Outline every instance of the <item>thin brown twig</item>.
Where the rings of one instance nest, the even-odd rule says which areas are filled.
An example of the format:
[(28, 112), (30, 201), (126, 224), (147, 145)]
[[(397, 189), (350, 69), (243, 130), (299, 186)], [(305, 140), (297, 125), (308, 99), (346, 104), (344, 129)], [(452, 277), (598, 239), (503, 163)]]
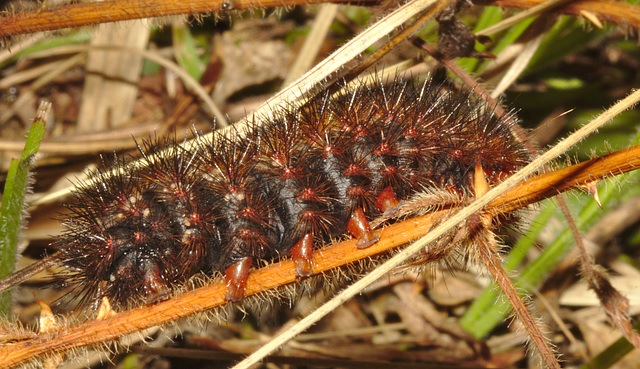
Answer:
[(25, 267), (1, 280), (0, 281), (0, 293), (22, 282), (31, 278), (37, 274), (44, 271), (50, 267), (54, 266), (61, 261), (61, 255), (57, 253)]
[[(291, 0), (287, 1), (273, 0), (261, 0), (257, 1), (247, 0), (190, 0), (112, 0), (111, 1), (80, 3), (70, 4), (55, 8), (15, 14), (0, 18), (0, 38), (23, 34), (67, 28), (87, 26), (136, 19), (153, 18), (177, 15), (185, 15), (217, 13), (224, 13), (231, 3), (233, 9), (239, 10), (260, 7), (273, 7), (287, 5), (323, 3), (327, 0)], [(348, 2), (345, 0), (335, 0), (331, 2), (341, 3)]]
[[(634, 170), (640, 162), (640, 146), (634, 146), (602, 157), (596, 158), (548, 173), (540, 175), (531, 180), (523, 182), (507, 192), (501, 200), (497, 199), (487, 205), (498, 213), (505, 213), (522, 207), (522, 203), (531, 204), (556, 195), (569, 189), (579, 187), (583, 184), (596, 182), (603, 179)], [(523, 196), (516, 196), (519, 192)]]
[[(479, 236), (477, 246), (475, 250), (476, 254), (494, 278), (497, 284), (501, 289), (510, 303), (513, 310), (524, 326), (532, 342), (538, 347), (547, 347), (546, 340), (537, 324), (533, 319), (521, 297), (519, 296), (515, 287), (502, 266), (496, 245), (492, 245), (488, 243)], [(540, 353), (543, 361), (548, 368), (560, 368), (558, 361), (550, 350), (541, 350)]]
[[(527, 308), (506, 271), (503, 267), (495, 234), (492, 232), (493, 226), (493, 216), (489, 213), (475, 214), (476, 221), (470, 219), (471, 224), (477, 224), (477, 228), (470, 227), (469, 232), (475, 232), (473, 236), (475, 254), (489, 271), (507, 299), (516, 315), (524, 326), (534, 346), (538, 348), (541, 357), (547, 368), (560, 369), (559, 363), (540, 328)], [(489, 190), (489, 186), (484, 175), (484, 170), (478, 161), (474, 176), (474, 190), (476, 198), (485, 195)]]
[[(609, 0), (583, 0), (581, 1), (574, 1), (560, 7), (556, 10), (561, 13), (576, 16), (582, 16), (580, 11), (586, 11), (591, 13), (600, 20), (609, 23), (628, 26), (634, 28), (640, 27), (640, 7), (630, 4), (626, 2)], [(522, 9), (529, 8), (541, 4), (547, 0), (474, 0), (475, 5), (489, 5)]]
[[(74, 27), (86, 26), (134, 19), (153, 18), (176, 15), (223, 13), (230, 7), (238, 10), (251, 8), (324, 3), (348, 3), (348, 0), (221, 0), (156, 0), (152, 2), (145, 0), (113, 0), (109, 1), (71, 4), (52, 9), (47, 9), (10, 15), (0, 18), (0, 39), (18, 35)], [(616, 1), (585, 0), (572, 2), (559, 8), (559, 12), (581, 17), (581, 12), (587, 11), (603, 21), (635, 28), (640, 27), (640, 7), (623, 2)], [(530, 8), (544, 2), (546, 0), (477, 0), (475, 4), (519, 8)], [(378, 1), (362, 0), (358, 3), (377, 3)]]
[[(340, 358), (334, 358), (320, 357), (319, 355), (298, 357), (291, 355), (276, 355), (265, 358), (264, 363), (270, 363), (293, 366), (308, 366), (311, 362), (313, 366), (330, 368), (332, 367), (362, 369), (360, 368), (379, 369), (424, 369), (424, 363), (400, 362), (388, 362), (384, 361)], [(217, 350), (169, 348), (158, 348), (140, 345), (136, 347), (134, 352), (138, 354), (203, 360), (232, 362), (241, 360), (247, 353), (229, 352)], [(429, 363), (429, 369), (450, 369), (459, 368), (459, 366), (450, 364), (443, 364)]]
[[(35, 339), (17, 342), (0, 348), (0, 367), (10, 367), (46, 354), (62, 353), (70, 349), (97, 344), (117, 339), (123, 336), (217, 307), (227, 303), (224, 298), (226, 288), (224, 283), (214, 283), (163, 301), (120, 313), (106, 319), (90, 321), (81, 325), (44, 334)], [(599, 158), (594, 159), (550, 173), (540, 175), (523, 182), (489, 204), (486, 211), (492, 214), (498, 214), (511, 211), (572, 188), (617, 174), (640, 168), (640, 145)], [(316, 252), (314, 272), (318, 274), (380, 254), (401, 246), (427, 232), (433, 223), (446, 217), (451, 212), (443, 210), (420, 217), (414, 218), (388, 226), (378, 231), (382, 236), (379, 242), (366, 249), (356, 249), (354, 239), (335, 244)], [(255, 271), (251, 274), (247, 286), (246, 295), (250, 296), (296, 282), (295, 269), (292, 260), (285, 260)]]

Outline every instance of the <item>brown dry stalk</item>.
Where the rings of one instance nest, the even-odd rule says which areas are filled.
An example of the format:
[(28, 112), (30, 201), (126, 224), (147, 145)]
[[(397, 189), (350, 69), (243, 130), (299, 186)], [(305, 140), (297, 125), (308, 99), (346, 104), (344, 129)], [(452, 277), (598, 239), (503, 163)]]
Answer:
[(489, 204), (487, 208), (492, 209), (497, 213), (505, 213), (520, 208), (524, 205), (537, 202), (573, 188), (596, 182), (605, 178), (624, 173), (636, 169), (640, 160), (640, 146), (636, 146), (622, 150), (597, 158), (593, 159), (535, 177), (530, 180), (523, 182)]
[[(0, 18), (0, 39), (18, 35), (74, 27), (86, 26), (133, 19), (154, 18), (166, 16), (205, 13), (221, 13), (231, 8), (240, 10), (261, 7), (290, 6), (304, 4), (333, 3), (347, 3), (348, 0), (194, 0), (110, 0), (112, 1), (72, 4), (52, 9), (41, 9), (37, 11), (21, 13)], [(640, 7), (623, 2), (617, 1), (586, 0), (571, 2), (558, 8), (559, 12), (581, 17), (581, 12), (588, 12), (602, 21), (636, 28), (640, 27)], [(517, 8), (530, 8), (547, 0), (476, 0), (476, 5), (492, 5)], [(360, 3), (378, 3), (373, 0), (361, 0)]]
[[(144, 329), (169, 322), (226, 304), (224, 297), (226, 290), (225, 284), (221, 282), (195, 289), (170, 299), (120, 313), (108, 318), (90, 321), (81, 325), (42, 334), (37, 338), (20, 341), (0, 348), (0, 367), (10, 367), (44, 355), (59, 354), (71, 349), (107, 342)], [(537, 176), (523, 182), (487, 205), (486, 213), (498, 214), (516, 209), (568, 190), (617, 174), (640, 168), (640, 145), (549, 173)], [(425, 234), (434, 223), (447, 217), (451, 211), (442, 210), (420, 217), (412, 218), (386, 227), (378, 232), (382, 240), (367, 249), (356, 249), (354, 239), (332, 245), (316, 253), (314, 271), (318, 274), (380, 254), (401, 246)], [(246, 295), (250, 296), (296, 282), (295, 268), (291, 260), (285, 260), (252, 272), (247, 285)], [(425, 259), (436, 259), (428, 254)]]
[[(540, 328), (531, 315), (504, 268), (503, 268), (495, 235), (492, 231), (493, 216), (488, 213), (480, 214), (475, 213), (476, 223), (480, 229), (475, 230), (477, 235), (472, 236), (474, 241), (475, 249), (475, 254), (478, 258), (486, 267), (494, 278), (496, 283), (501, 289), (509, 301), (516, 315), (520, 320), (524, 326), (534, 346), (538, 348), (542, 359), (547, 368), (560, 369), (559, 364), (551, 348), (548, 344)], [(476, 197), (480, 197), (489, 191), (489, 186), (486, 180), (482, 166), (478, 163), (476, 166), (474, 177), (474, 189)], [(471, 224), (475, 223), (471, 216), (469, 219)]]
[[(291, 5), (326, 3), (326, 0), (291, 0), (285, 1), (273, 0), (132, 0), (112, 0), (108, 1), (71, 4), (52, 9), (45, 9), (17, 14), (0, 18), (0, 37), (4, 37), (65, 28), (86, 26), (134, 19), (153, 18), (168, 16), (207, 13), (223, 13), (231, 8), (239, 10), (261, 7), (293, 6)], [(335, 3), (346, 3), (348, 0), (331, 0)]]
[[(640, 27), (640, 7), (622, 1), (606, 0), (585, 0), (581, 1), (573, 1), (561, 6), (557, 8), (558, 12), (575, 16), (582, 16), (581, 12), (584, 11), (591, 13), (601, 21), (636, 28)], [(475, 5), (492, 5), (504, 7), (511, 7), (521, 9), (527, 9), (543, 3), (548, 0), (474, 0)]]
[(558, 361), (549, 347), (546, 339), (542, 333), (538, 325), (529, 312), (526, 306), (501, 263), (501, 258), (497, 250), (498, 248), (493, 235), (489, 231), (485, 232), (487, 237), (477, 237), (475, 252), (479, 259), (485, 266), (494, 278), (496, 283), (504, 293), (510, 304), (515, 314), (522, 323), (526, 330), (533, 345), (539, 349), (541, 357), (547, 368), (560, 368)]

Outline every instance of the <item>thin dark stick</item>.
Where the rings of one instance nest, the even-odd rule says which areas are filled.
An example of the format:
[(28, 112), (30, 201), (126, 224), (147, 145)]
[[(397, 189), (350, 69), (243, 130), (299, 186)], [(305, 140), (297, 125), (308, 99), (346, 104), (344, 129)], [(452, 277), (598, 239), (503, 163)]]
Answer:
[(32, 264), (8, 276), (0, 281), (0, 292), (7, 290), (14, 286), (27, 280), (39, 273), (44, 271), (48, 268), (58, 264), (61, 260), (61, 256), (57, 253), (56, 253)]

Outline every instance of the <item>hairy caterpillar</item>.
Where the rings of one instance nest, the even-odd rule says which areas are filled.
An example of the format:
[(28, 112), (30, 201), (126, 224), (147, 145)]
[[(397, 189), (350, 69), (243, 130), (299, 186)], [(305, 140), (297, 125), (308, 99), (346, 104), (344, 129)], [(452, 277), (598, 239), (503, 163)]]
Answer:
[[(399, 202), (428, 187), (437, 187), (465, 197), (473, 193), (473, 172), (480, 165), (492, 186), (528, 162), (526, 151), (510, 132), (510, 123), (469, 93), (452, 92), (431, 81), (421, 83), (397, 79), (386, 85), (379, 81), (372, 86), (360, 83), (333, 96), (326, 92), (318, 94), (302, 107), (281, 109), (263, 126), (253, 125), (240, 140), (234, 142), (216, 134), (212, 141), (200, 140), (194, 150), (186, 150), (172, 140), (148, 141), (139, 146), (144, 160), (140, 166), (127, 166), (127, 159), (115, 158), (94, 173), (95, 181), (80, 185), (68, 207), (71, 214), (63, 220), (66, 230), (55, 242), (71, 280), (79, 285), (74, 293), (89, 302), (105, 296), (119, 308), (162, 297), (175, 285), (199, 273), (212, 274), (224, 271), (227, 280), (229, 300), (241, 300), (249, 269), (262, 260), (271, 261), (290, 254), (295, 263), (297, 274), (302, 277), (311, 274), (313, 269), (313, 250), (329, 238), (348, 233), (357, 238), (360, 248), (376, 242), (368, 223), (373, 217), (392, 212)], [(104, 174), (112, 163), (120, 172), (113, 176)]]

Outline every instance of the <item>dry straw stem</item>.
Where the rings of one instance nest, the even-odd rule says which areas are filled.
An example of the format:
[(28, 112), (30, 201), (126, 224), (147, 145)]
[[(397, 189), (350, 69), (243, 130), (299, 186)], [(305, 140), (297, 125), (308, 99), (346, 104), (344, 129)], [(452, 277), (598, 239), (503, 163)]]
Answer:
[[(352, 39), (315, 66), (292, 84), (285, 88), (262, 105), (255, 111), (232, 126), (218, 131), (233, 139), (237, 135), (242, 133), (249, 123), (257, 120), (264, 121), (270, 117), (278, 106), (292, 106), (304, 102), (306, 97), (324, 80), (333, 74), (376, 42), (384, 38), (391, 32), (401, 26), (415, 15), (436, 5), (440, 7), (448, 5), (452, 0), (413, 0), (392, 12)], [(43, 204), (58, 200), (69, 195), (73, 188), (69, 187), (65, 189), (52, 193), (40, 199), (36, 204)], [(185, 148), (190, 149), (196, 148), (198, 144), (195, 139), (184, 144)], [(213, 134), (203, 135), (202, 139), (211, 140)]]
[[(226, 126), (226, 117), (215, 104), (203, 86), (183, 69), (174, 62), (168, 59), (163, 57), (156, 52), (148, 50), (143, 50), (119, 46), (103, 45), (66, 45), (41, 53), (49, 57), (68, 54), (85, 53), (97, 50), (135, 54), (145, 58), (164, 67), (178, 76), (188, 88), (192, 89), (197, 96), (203, 101), (204, 105), (208, 108), (219, 125)], [(33, 54), (32, 57), (38, 57), (38, 54)]]
[[(113, 340), (154, 326), (163, 324), (226, 304), (225, 298), (226, 286), (222, 281), (182, 294), (171, 299), (120, 313), (105, 319), (91, 321), (81, 325), (41, 335), (37, 338), (18, 342), (0, 348), (0, 367), (10, 367), (46, 355), (61, 353), (76, 348), (94, 345)], [(517, 208), (570, 189), (617, 174), (640, 168), (640, 145), (567, 168), (535, 177), (521, 183), (492, 201), (485, 195), (454, 217), (459, 220), (476, 211), (489, 201), (485, 211), (492, 214), (497, 214)], [(452, 211), (443, 210), (394, 224), (377, 231), (381, 236), (381, 240), (367, 249), (356, 249), (354, 239), (332, 245), (316, 253), (314, 271), (318, 274), (380, 254), (399, 247), (425, 234), (433, 224), (445, 219)], [(286, 260), (252, 272), (248, 282), (246, 294), (250, 296), (296, 282), (295, 268), (291, 260)], [(330, 303), (340, 304), (389, 270), (390, 265), (396, 264), (399, 256), (403, 258), (417, 250), (423, 250), (426, 244), (438, 237), (429, 233), (427, 241), (421, 240), (389, 261), (381, 272), (377, 270), (375, 275), (370, 274), (363, 282), (358, 282)], [(287, 334), (286, 339), (292, 338), (334, 307), (329, 307), (318, 311), (301, 321), (304, 325)], [(436, 250), (429, 250), (424, 261), (437, 260), (442, 256)], [(277, 349), (285, 341), (276, 341), (281, 343), (271, 345), (260, 354)], [(446, 225), (457, 224), (456, 220), (449, 220), (438, 228), (439, 232), (445, 232), (442, 227)], [(489, 193), (495, 195), (501, 188), (497, 187)]]
[[(339, 70), (350, 61), (362, 54), (365, 50), (376, 42), (384, 38), (390, 33), (404, 24), (416, 15), (431, 8), (443, 8), (455, 0), (413, 0), (392, 12), (352, 39), (306, 73), (295, 82), (270, 99), (256, 110), (253, 115), (265, 119), (271, 116), (277, 106), (289, 106), (303, 102), (306, 96), (324, 80)], [(227, 130), (226, 133), (234, 134), (249, 122), (249, 116), (234, 125), (235, 130)], [(434, 12), (429, 12), (433, 18)]]

